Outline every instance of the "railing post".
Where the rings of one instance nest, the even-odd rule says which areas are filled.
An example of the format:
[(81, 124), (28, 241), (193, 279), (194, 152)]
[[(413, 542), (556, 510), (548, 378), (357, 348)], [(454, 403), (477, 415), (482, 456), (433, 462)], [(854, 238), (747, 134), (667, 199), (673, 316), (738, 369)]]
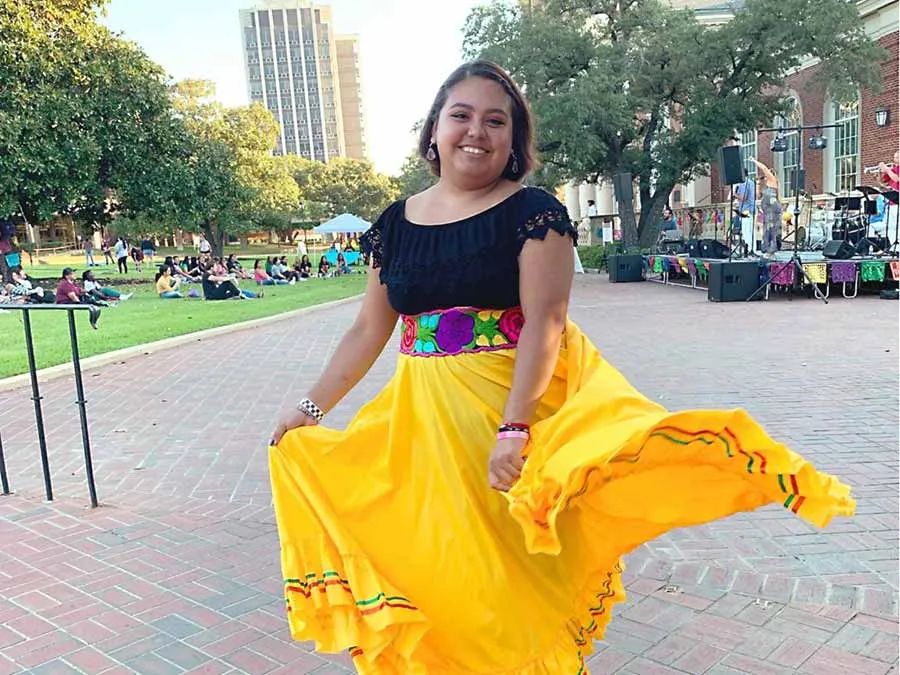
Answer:
[(71, 310), (67, 312), (70, 336), (77, 398), (76, 402), (79, 408), (86, 475), (92, 508), (97, 508), (98, 502), (94, 477), (86, 410), (86, 402), (84, 393), (80, 360), (74, 311)]
[(26, 309), (23, 312), (26, 345), (32, 389), (32, 399), (34, 403), (35, 415), (46, 497), (48, 501), (53, 501), (53, 495), (49, 463), (40, 396), (30, 319), (30, 310)]
[(2, 442), (2, 438), (0, 438), (0, 487), (2, 487), (2, 495), (10, 495), (8, 479), (5, 462), (5, 459)]

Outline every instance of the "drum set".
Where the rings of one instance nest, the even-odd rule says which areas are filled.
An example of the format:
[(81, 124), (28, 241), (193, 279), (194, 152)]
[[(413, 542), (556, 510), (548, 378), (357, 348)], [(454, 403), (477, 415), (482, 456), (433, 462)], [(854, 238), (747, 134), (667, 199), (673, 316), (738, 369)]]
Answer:
[(829, 198), (825, 204), (813, 205), (811, 200), (805, 203), (806, 213), (795, 214), (796, 232), (786, 231), (782, 240), (791, 241), (797, 237), (798, 248), (813, 251), (822, 251), (830, 240), (844, 241), (852, 246), (857, 255), (866, 255), (876, 252), (896, 251), (898, 244), (898, 190), (882, 189), (860, 185), (840, 194), (829, 193)]

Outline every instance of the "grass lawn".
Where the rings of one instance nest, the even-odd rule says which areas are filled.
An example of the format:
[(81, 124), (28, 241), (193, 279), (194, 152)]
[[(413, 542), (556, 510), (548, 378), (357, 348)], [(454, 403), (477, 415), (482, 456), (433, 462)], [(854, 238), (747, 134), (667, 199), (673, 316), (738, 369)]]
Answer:
[[(268, 286), (263, 288), (266, 297), (255, 300), (234, 300), (211, 302), (198, 298), (167, 300), (159, 299), (151, 282), (153, 273), (145, 266), (143, 276), (147, 279), (129, 286), (116, 286), (121, 292), (135, 292), (131, 299), (114, 308), (104, 309), (98, 323), (99, 330), (91, 329), (85, 312), (77, 314), (80, 355), (85, 357), (166, 338), (271, 315), (356, 295), (364, 291), (367, 275), (357, 274), (328, 279), (314, 279), (291, 286)], [(70, 345), (66, 313), (33, 312), (31, 318), (37, 364), (41, 368), (70, 361)], [(0, 313), (0, 378), (28, 372), (21, 312)], [(54, 264), (27, 270), (36, 276), (59, 276)], [(115, 279), (118, 275), (101, 267), (96, 275), (102, 279)], [(241, 284), (243, 288), (255, 291), (262, 289), (245, 279)], [(202, 294), (202, 285), (190, 284), (184, 290), (195, 288)], [(44, 287), (52, 292), (56, 287), (48, 285)], [(133, 271), (129, 276), (138, 281)]]

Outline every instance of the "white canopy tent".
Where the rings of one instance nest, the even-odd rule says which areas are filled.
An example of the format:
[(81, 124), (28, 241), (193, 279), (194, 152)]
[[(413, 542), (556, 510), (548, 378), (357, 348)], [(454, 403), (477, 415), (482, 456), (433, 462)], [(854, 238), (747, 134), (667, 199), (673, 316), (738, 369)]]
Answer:
[(313, 228), (314, 232), (322, 234), (329, 233), (337, 234), (346, 233), (361, 233), (366, 231), (371, 227), (370, 223), (354, 215), (348, 213), (344, 213), (321, 224)]

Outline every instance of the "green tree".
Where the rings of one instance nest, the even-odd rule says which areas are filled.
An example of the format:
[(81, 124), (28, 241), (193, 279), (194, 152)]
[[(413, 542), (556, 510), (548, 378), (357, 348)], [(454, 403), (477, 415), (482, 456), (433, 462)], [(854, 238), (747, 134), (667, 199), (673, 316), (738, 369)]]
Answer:
[(226, 108), (212, 100), (214, 86), (208, 82), (189, 80), (175, 84), (172, 91), (173, 105), (184, 125), (187, 136), (187, 171), (179, 174), (185, 179), (174, 203), (174, 212), (188, 226), (199, 228), (211, 244), (214, 255), (221, 255), (228, 236), (254, 231), (271, 224), (273, 220), (289, 218), (298, 209), (299, 191), (288, 164), (270, 155), (276, 143), (278, 127), (271, 113), (257, 103), (248, 107)]
[(179, 123), (172, 117), (164, 72), (134, 44), (115, 36), (95, 21), (105, 2), (72, 0), (44, 2), (6, 0), (0, 4), (0, 137), (0, 216), (17, 214), (25, 220), (32, 242), (37, 238), (37, 225), (57, 213), (72, 214), (85, 233), (108, 223), (117, 210), (133, 214), (166, 202), (158, 178), (166, 176), (178, 143)]
[(0, 216), (18, 215), (24, 219), (29, 229), (29, 240), (35, 242), (37, 223), (70, 206), (89, 179), (99, 148), (83, 123), (88, 113), (81, 98), (72, 94), (85, 80), (70, 56), (80, 52), (95, 32), (97, 12), (105, 5), (104, 0), (0, 0)]
[(401, 169), (400, 175), (396, 177), (395, 181), (398, 187), (400, 198), (406, 198), (423, 191), (436, 183), (438, 178), (431, 172), (429, 167), (419, 155), (416, 150), (407, 157)]
[(397, 187), (392, 179), (376, 172), (371, 162), (347, 158), (334, 158), (326, 164), (294, 156), (290, 159), (292, 173), (300, 191), (300, 201), (302, 205), (302, 220), (324, 220), (346, 212), (351, 213), (372, 222), (398, 195)]
[(550, 184), (572, 179), (590, 181), (628, 172), (636, 178), (642, 215), (635, 228), (623, 212), (625, 244), (648, 243), (655, 237), (655, 226), (674, 186), (706, 173), (719, 147), (736, 132), (770, 124), (785, 108), (784, 87), (786, 76), (808, 56), (823, 61), (822, 73), (810, 86), (827, 87), (838, 96), (859, 87), (878, 88), (878, 66), (885, 52), (865, 35), (854, 4), (840, 0), (748, 0), (729, 23), (719, 26), (701, 26), (691, 10), (675, 10), (657, 0), (548, 0), (532, 7), (499, 3), (475, 9), (466, 20), (464, 49), (468, 57), (487, 57), (503, 65), (526, 90), (536, 115), (539, 140), (548, 148), (538, 182)]
[(89, 182), (69, 209), (88, 232), (92, 228), (106, 226), (117, 211), (126, 214), (152, 213), (171, 202), (173, 168), (182, 160), (183, 126), (174, 117), (168, 91), (167, 74), (136, 46), (98, 27), (95, 36), (80, 55), (78, 67), (84, 83), (75, 94), (80, 96), (88, 113), (82, 123), (98, 149)]

